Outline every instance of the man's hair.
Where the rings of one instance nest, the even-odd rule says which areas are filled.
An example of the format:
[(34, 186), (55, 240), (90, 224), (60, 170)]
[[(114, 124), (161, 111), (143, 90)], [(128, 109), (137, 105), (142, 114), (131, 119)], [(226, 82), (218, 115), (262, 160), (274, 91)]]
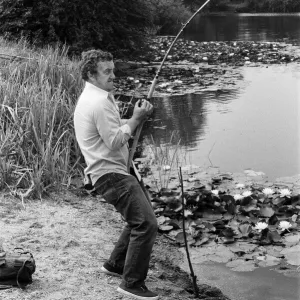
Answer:
[(89, 79), (88, 73), (89, 71), (91, 75), (96, 75), (97, 73), (97, 66), (98, 62), (105, 61), (111, 61), (113, 60), (113, 56), (111, 53), (102, 51), (103, 50), (88, 50), (90, 51), (83, 52), (82, 55), (82, 59), (80, 63), (80, 70), (82, 79), (86, 81)]

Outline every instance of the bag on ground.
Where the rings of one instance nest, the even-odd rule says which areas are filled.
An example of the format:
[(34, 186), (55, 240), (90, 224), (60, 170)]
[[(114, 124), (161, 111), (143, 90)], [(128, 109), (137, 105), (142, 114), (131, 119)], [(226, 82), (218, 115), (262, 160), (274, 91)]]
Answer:
[(14, 287), (18, 287), (24, 289), (26, 285), (32, 283), (32, 275), (35, 271), (36, 268), (35, 261), (32, 254), (22, 249), (22, 251), (17, 252), (10, 254), (11, 253), (1, 252), (0, 255), (0, 289), (4, 289)]

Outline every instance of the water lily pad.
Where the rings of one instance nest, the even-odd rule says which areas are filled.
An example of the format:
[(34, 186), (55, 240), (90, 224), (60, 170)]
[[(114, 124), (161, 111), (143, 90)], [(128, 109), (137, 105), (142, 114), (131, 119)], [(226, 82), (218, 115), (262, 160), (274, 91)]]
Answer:
[(166, 220), (166, 217), (162, 216), (159, 216), (157, 219), (158, 226), (159, 225), (161, 225), (166, 222), (167, 218)]
[(253, 170), (248, 169), (250, 170), (245, 170), (244, 173), (248, 176), (254, 176), (252, 177), (259, 176), (265, 176), (265, 173), (264, 173), (260, 171), (257, 172)]
[(291, 253), (296, 252), (300, 253), (300, 245), (298, 245), (288, 248), (283, 249), (280, 253), (284, 255)]
[(274, 211), (271, 207), (267, 206), (265, 206), (261, 208), (259, 213), (260, 213), (261, 216), (265, 217), (269, 217), (273, 216), (275, 212)]
[(229, 246), (228, 247), (231, 251), (235, 253), (238, 252), (242, 252), (247, 253), (252, 252), (256, 247), (257, 249), (257, 246), (249, 243), (241, 243), (237, 242), (236, 244)]
[(240, 209), (241, 212), (248, 212), (256, 210), (258, 210), (257, 206), (255, 205), (247, 205), (245, 206), (241, 206)]
[(272, 231), (269, 231), (267, 234), (270, 240), (274, 242), (280, 242), (282, 238), (281, 237), (276, 230)]
[(284, 241), (287, 247), (288, 246), (292, 246), (298, 244), (300, 241), (300, 234), (296, 234), (298, 235), (293, 235), (285, 236), (285, 240)]
[(238, 260), (231, 261), (226, 264), (226, 266), (230, 268), (234, 271), (241, 272), (247, 272), (252, 271), (257, 268), (254, 261), (246, 261), (242, 259), (236, 259)]
[[(184, 243), (184, 235), (182, 230), (181, 232), (180, 232), (175, 236), (176, 242), (180, 243)], [(189, 233), (186, 233), (187, 241), (189, 241), (193, 240), (193, 239)]]
[(204, 212), (203, 215), (203, 220), (207, 220), (211, 221), (220, 220), (222, 219), (222, 214), (213, 213), (209, 212)]
[(164, 231), (169, 231), (173, 229), (173, 226), (169, 225), (161, 225), (160, 227), (159, 225), (159, 230)]
[(180, 226), (181, 224), (176, 220), (170, 220), (168, 223), (168, 225), (173, 227), (175, 229), (180, 229), (181, 227)]
[[(283, 256), (284, 255), (280, 253), (281, 250), (272, 249), (268, 249), (267, 252), (267, 254), (278, 258), (282, 258)], [(282, 247), (279, 248), (282, 249)]]
[(232, 228), (225, 228), (225, 229), (221, 231), (222, 235), (225, 237), (230, 238), (234, 236), (235, 234)]
[(287, 248), (281, 251), (280, 253), (284, 255), (287, 260), (288, 263), (292, 265), (300, 265), (300, 245), (295, 245), (297, 246), (292, 246), (294, 247)]
[(200, 246), (208, 242), (209, 240), (209, 238), (205, 237), (201, 239), (199, 239), (199, 240), (195, 242), (194, 246)]
[(250, 232), (252, 231), (252, 229), (251, 225), (247, 224), (243, 224), (239, 226), (239, 230), (241, 233), (243, 237), (248, 237)]
[(268, 255), (262, 256), (257, 257), (257, 261), (258, 259), (259, 261), (258, 265), (261, 267), (266, 267), (278, 265), (281, 261), (281, 259), (271, 255), (266, 254)]
[(290, 263), (288, 264), (293, 265), (300, 266), (300, 252), (292, 252), (285, 255), (286, 260), (287, 258), (287, 263)]
[(244, 256), (243, 254), (243, 258), (246, 260), (254, 260), (255, 257), (260, 256), (261, 256), (262, 253), (259, 251), (253, 251), (255, 252), (245, 254)]
[(288, 200), (284, 197), (278, 197), (272, 200), (272, 202), (273, 204), (279, 206), (283, 204), (283, 203), (287, 201)]
[(233, 253), (226, 247), (222, 245), (218, 245), (217, 247), (212, 247), (211, 252), (208, 256), (207, 254), (207, 259), (214, 262), (222, 263), (226, 263), (231, 259), (234, 257), (234, 253)]
[(235, 238), (233, 237), (221, 237), (220, 240), (221, 240), (223, 244), (231, 244), (235, 242)]

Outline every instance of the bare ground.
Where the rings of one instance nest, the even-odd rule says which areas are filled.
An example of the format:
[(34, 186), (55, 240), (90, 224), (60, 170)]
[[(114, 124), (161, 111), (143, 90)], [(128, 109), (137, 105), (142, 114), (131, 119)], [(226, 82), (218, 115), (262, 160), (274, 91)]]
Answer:
[[(117, 212), (100, 198), (76, 195), (69, 192), (56, 194), (43, 201), (36, 200), (26, 201), (24, 207), (19, 199), (14, 198), (7, 194), (0, 194), (0, 224), (3, 247), (7, 252), (11, 251), (16, 247), (22, 247), (29, 250), (34, 256), (37, 266), (36, 271), (33, 275), (33, 283), (24, 291), (16, 288), (0, 291), (0, 299), (11, 300), (44, 300), (67, 299), (78, 300), (84, 299), (115, 300), (120, 299), (129, 300), (130, 298), (119, 294), (116, 289), (122, 279), (120, 279), (104, 275), (100, 270), (104, 260), (108, 257), (119, 234), (124, 224)], [(191, 285), (188, 274), (177, 267), (182, 258), (176, 245), (172, 244), (167, 238), (159, 234), (154, 249), (147, 281), (147, 286), (161, 295), (161, 299), (186, 299), (193, 298)], [(229, 299), (217, 289), (206, 285), (200, 285), (200, 299), (213, 300), (224, 300)]]

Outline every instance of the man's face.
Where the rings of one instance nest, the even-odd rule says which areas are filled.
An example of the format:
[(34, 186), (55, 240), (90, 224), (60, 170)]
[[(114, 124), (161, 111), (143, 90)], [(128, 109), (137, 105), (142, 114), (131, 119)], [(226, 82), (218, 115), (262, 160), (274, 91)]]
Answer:
[(96, 86), (108, 92), (112, 92), (114, 88), (114, 84), (113, 80), (115, 79), (114, 70), (114, 65), (113, 61), (102, 61), (97, 63), (97, 74), (93, 75), (90, 76), (90, 82)]

